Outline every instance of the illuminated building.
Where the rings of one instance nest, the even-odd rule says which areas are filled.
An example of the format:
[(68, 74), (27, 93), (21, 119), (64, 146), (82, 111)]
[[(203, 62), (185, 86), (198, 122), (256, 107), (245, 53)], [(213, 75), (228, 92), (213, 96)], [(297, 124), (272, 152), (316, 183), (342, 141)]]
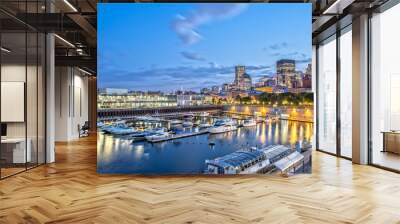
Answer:
[(277, 72), (277, 85), (279, 85), (289, 87), (291, 86), (291, 77), (294, 76), (295, 76), (295, 61), (290, 59), (282, 59), (278, 61), (277, 62), (276, 66)]
[(177, 102), (177, 106), (196, 106), (203, 105), (204, 103), (204, 96), (200, 95), (192, 94), (185, 94), (183, 95), (177, 95), (176, 98)]
[(240, 90), (247, 91), (251, 89), (252, 85), (252, 81), (250, 75), (247, 74), (245, 70), (245, 66), (236, 66), (235, 69), (235, 78), (234, 83), (237, 89)]
[(138, 93), (116, 94), (111, 94), (99, 93), (97, 104), (99, 109), (122, 109), (145, 108), (171, 107), (177, 106), (177, 95), (166, 95), (159, 93)]

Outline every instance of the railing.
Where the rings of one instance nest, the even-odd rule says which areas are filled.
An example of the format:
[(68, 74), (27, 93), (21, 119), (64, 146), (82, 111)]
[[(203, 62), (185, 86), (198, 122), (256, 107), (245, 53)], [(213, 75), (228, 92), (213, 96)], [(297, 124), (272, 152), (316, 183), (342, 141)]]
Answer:
[(198, 112), (207, 111), (222, 110), (224, 106), (218, 105), (204, 105), (200, 106), (192, 106), (174, 107), (152, 108), (145, 108), (137, 109), (139, 108), (131, 109), (98, 109), (98, 120), (106, 120), (122, 118), (132, 118), (135, 116), (145, 115), (166, 114), (176, 113), (189, 112)]

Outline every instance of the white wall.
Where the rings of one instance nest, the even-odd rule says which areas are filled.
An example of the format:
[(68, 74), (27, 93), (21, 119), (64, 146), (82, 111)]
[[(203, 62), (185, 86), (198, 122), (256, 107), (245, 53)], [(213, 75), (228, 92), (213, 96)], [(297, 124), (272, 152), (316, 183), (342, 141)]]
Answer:
[[(26, 120), (19, 122), (5, 122), (7, 125), (7, 138), (25, 138), (25, 134), (29, 140), (32, 158), (32, 162), (44, 163), (45, 143), (44, 138), (45, 132), (44, 127), (45, 125), (44, 106), (44, 75), (40, 66), (39, 67), (15, 63), (10, 64), (3, 64), (1, 67), (1, 82), (23, 82), (26, 86), (26, 108), (25, 103), (20, 112), (25, 113), (26, 111)], [(12, 108), (1, 108), (2, 111), (8, 113), (13, 113)], [(24, 90), (22, 90), (21, 94), (24, 94)], [(39, 162), (35, 160), (39, 158)], [(3, 95), (2, 98), (7, 97)]]
[(78, 125), (83, 125), (85, 121), (88, 121), (88, 78), (77, 69), (69, 67), (56, 67), (55, 96), (55, 141), (67, 141), (79, 138)]
[[(13, 64), (10, 64), (6, 65), (2, 65), (1, 68), (1, 81), (12, 81), (25, 82), (26, 69), (25, 64), (23, 65)], [(25, 137), (25, 122), (8, 122), (7, 125), (7, 137)], [(0, 108), (3, 110), (7, 110), (7, 108)]]

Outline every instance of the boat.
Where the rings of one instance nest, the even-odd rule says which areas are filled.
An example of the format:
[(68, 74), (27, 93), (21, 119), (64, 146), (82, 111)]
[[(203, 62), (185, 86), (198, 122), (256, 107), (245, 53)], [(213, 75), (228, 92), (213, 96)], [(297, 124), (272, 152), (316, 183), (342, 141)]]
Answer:
[(159, 128), (149, 129), (144, 130), (150, 134), (148, 135), (156, 134), (165, 133), (166, 131), (166, 129), (162, 127)]
[(206, 117), (210, 115), (208, 112), (201, 112), (200, 115), (200, 117)]
[(138, 131), (129, 135), (130, 139), (134, 141), (132, 142), (141, 141), (142, 141), (146, 139), (145, 137), (149, 135), (151, 135), (155, 133), (151, 133), (147, 131)]
[(146, 140), (151, 141), (158, 140), (169, 137), (171, 135), (167, 132), (163, 132), (165, 133), (157, 133), (152, 135), (146, 136), (145, 137)]
[(106, 125), (102, 122), (100, 121), (98, 121), (97, 124), (96, 124), (98, 128), (101, 128)]
[(257, 122), (253, 119), (246, 119), (243, 124), (243, 127), (252, 127), (257, 125)]
[(126, 124), (122, 123), (118, 123), (111, 126), (103, 128), (102, 130), (104, 133), (118, 135), (126, 135), (131, 134), (137, 131), (135, 128), (127, 126)]
[(182, 126), (185, 127), (192, 127), (193, 125), (193, 123), (189, 121), (186, 121), (182, 123)]
[(221, 119), (223, 120), (218, 120), (214, 123), (213, 127), (210, 128), (209, 131), (212, 134), (214, 134), (228, 132), (237, 130), (237, 126), (236, 126), (234, 121), (230, 119)]
[(275, 163), (281, 159), (287, 157), (291, 152), (291, 148), (281, 145), (272, 145), (262, 148), (252, 147), (248, 149), (239, 150), (221, 157), (216, 158), (211, 160), (205, 160), (206, 167), (205, 174), (246, 174), (265, 173), (273, 171), (275, 166)]
[(201, 123), (201, 125), (200, 123), (198, 127), (201, 128), (208, 128), (212, 126), (211, 124), (207, 123)]
[(171, 120), (170, 123), (172, 125), (178, 125), (183, 123), (183, 121), (179, 120)]

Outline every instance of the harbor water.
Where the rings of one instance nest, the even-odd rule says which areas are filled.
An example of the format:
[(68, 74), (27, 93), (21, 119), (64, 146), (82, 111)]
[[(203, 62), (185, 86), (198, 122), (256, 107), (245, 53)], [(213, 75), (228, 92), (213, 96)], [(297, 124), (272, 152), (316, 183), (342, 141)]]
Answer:
[[(309, 123), (282, 120), (278, 121), (258, 123), (255, 127), (241, 127), (234, 131), (217, 134), (205, 134), (177, 139), (155, 143), (151, 143), (146, 141), (140, 141), (134, 142), (129, 137), (109, 135), (98, 132), (98, 164), (97, 168), (99, 173), (149, 174), (196, 174), (203, 173), (205, 169), (205, 160), (214, 159), (242, 149), (250, 148), (255, 146), (259, 147), (277, 144), (291, 145), (293, 148), (297, 141), (301, 140), (312, 141), (313, 129), (313, 124)], [(181, 128), (177, 127), (175, 131), (180, 133), (198, 131), (198, 128)], [(167, 126), (162, 122), (151, 125), (156, 126)], [(211, 123), (212, 119), (208, 118), (207, 121)], [(136, 125), (144, 125), (142, 124), (133, 124)]]

